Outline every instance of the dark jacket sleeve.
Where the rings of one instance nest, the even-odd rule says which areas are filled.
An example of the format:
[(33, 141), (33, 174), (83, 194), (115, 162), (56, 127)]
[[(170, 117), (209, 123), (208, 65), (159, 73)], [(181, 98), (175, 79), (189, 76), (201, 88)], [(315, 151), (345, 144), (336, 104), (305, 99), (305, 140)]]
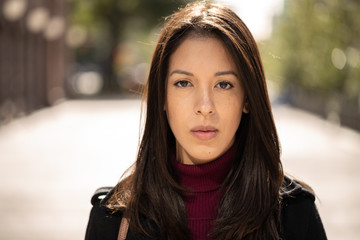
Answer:
[(298, 183), (295, 182), (290, 183), (296, 186), (291, 186), (291, 189), (286, 192), (283, 197), (283, 202), (281, 218), (282, 218), (282, 228), (283, 238), (286, 240), (325, 240), (327, 239), (325, 231), (322, 222), (315, 204), (315, 198), (313, 194), (307, 189)]

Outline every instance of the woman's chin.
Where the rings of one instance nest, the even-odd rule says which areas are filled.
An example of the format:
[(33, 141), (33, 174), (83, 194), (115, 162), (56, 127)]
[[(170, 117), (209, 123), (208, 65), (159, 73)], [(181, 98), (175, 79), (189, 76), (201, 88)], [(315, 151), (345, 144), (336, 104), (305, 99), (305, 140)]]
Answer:
[(200, 149), (193, 154), (188, 154), (188, 155), (184, 160), (183, 158), (185, 164), (203, 164), (216, 160), (219, 156), (220, 158), (221, 152), (219, 151), (215, 151), (212, 149), (206, 149)]

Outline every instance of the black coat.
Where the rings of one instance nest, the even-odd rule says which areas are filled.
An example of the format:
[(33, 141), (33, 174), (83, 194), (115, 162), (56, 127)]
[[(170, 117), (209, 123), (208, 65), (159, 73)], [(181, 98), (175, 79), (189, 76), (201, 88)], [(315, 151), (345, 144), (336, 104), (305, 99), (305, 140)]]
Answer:
[[(284, 181), (284, 185), (286, 190), (282, 195), (282, 209), (281, 216), (282, 230), (281, 235), (284, 240), (327, 240), (324, 228), (314, 202), (315, 198), (311, 192), (295, 181), (293, 181), (286, 177)], [(103, 205), (111, 193), (112, 188), (101, 188), (96, 192), (92, 198), (92, 208), (86, 232), (85, 240), (116, 240), (122, 216), (121, 211), (113, 214)], [(143, 221), (143, 227), (149, 232), (152, 237), (142, 236), (132, 233), (129, 229), (126, 240), (143, 240), (158, 239), (156, 231), (150, 232), (150, 224), (145, 218)], [(106, 198), (100, 199), (105, 196)]]

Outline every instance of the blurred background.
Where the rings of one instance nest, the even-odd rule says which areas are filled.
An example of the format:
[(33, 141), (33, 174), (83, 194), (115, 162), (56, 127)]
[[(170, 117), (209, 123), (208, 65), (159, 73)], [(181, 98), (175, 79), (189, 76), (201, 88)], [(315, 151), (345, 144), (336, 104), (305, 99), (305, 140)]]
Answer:
[[(149, 62), (165, 17), (190, 1), (181, 0), (0, 0), (0, 227), (0, 239), (12, 240), (29, 239), (83, 239), (91, 206), (90, 199), (96, 188), (105, 185), (115, 185), (122, 174), (134, 161), (139, 138), (141, 101), (141, 92), (146, 80)], [(335, 0), (237, 0), (227, 0), (222, 2), (237, 12), (253, 33), (258, 43), (266, 73), (275, 119), (283, 149), (282, 160), (286, 171), (312, 185), (318, 196), (317, 204), (328, 234), (329, 239), (357, 239), (360, 234), (360, 189), (357, 185), (360, 178), (360, 2), (356, 0), (341, 1)]]

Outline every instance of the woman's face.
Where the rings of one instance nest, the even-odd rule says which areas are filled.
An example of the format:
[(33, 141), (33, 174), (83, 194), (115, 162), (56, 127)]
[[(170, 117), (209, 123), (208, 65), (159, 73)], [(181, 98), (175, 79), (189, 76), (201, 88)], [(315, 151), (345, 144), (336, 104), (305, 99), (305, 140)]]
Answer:
[(230, 54), (223, 43), (219, 39), (215, 38), (190, 37), (184, 40), (170, 57), (169, 64), (167, 84), (166, 102), (165, 107), (169, 124), (176, 139), (176, 145), (177, 155), (180, 161), (186, 164), (201, 164), (214, 160), (223, 154), (232, 146), (241, 118), (244, 105), (244, 90), (239, 78), (239, 74)]

